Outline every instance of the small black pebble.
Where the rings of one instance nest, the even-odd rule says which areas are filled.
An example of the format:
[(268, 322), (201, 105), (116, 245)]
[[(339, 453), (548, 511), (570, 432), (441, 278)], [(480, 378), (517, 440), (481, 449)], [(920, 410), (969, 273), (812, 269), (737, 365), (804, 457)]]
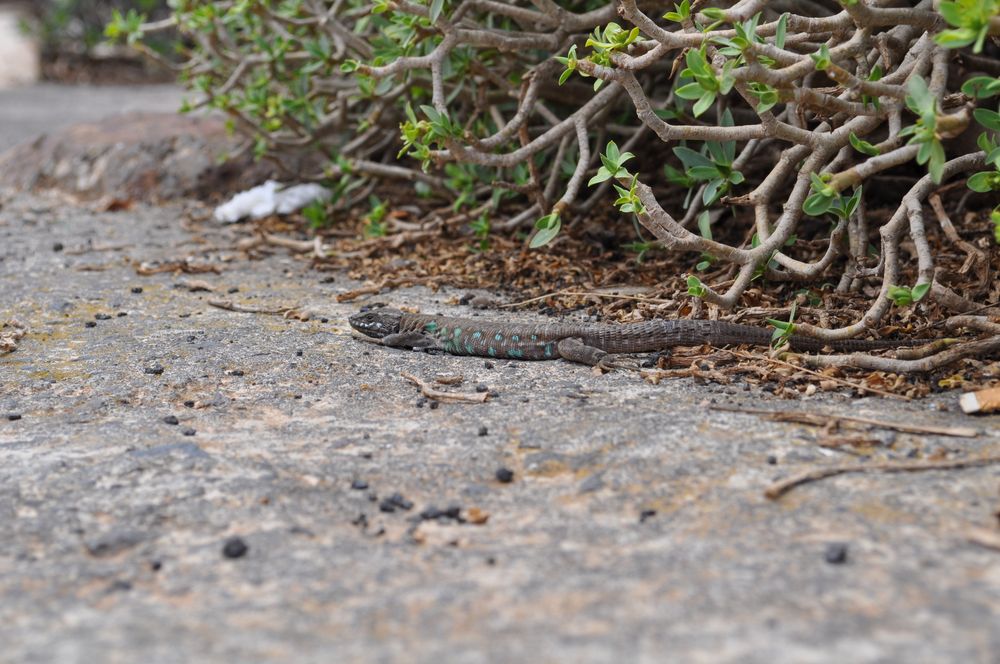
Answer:
[(383, 500), (379, 506), (380, 511), (384, 513), (392, 513), (396, 511), (395, 505), (393, 505), (389, 500)]
[(496, 558), (491, 556), (487, 558), (486, 559), (486, 564), (490, 566), (492, 566), (496, 565)]
[(248, 551), (248, 545), (239, 537), (232, 537), (225, 542), (222, 552), (225, 558), (236, 559), (244, 556)]
[(125, 317), (128, 315), (127, 312), (121, 311), (116, 313), (117, 317)]
[(479, 436), (484, 436), (488, 435), (488, 428), (484, 426), (483, 426), (479, 428), (478, 433)]
[(639, 522), (642, 523), (649, 519), (653, 517), (657, 514), (656, 510), (650, 509), (645, 509), (640, 512), (639, 518)]
[(244, 376), (244, 371), (240, 369), (234, 369), (227, 372), (229, 375), (236, 376)]
[(353, 480), (351, 485), (351, 489), (358, 490), (366, 490), (369, 486), (368, 482), (358, 479)]
[(179, 421), (177, 417), (173, 415), (168, 415), (163, 418), (163, 422), (169, 425), (178, 425)]
[(192, 400), (187, 400), (183, 402), (183, 405), (188, 408), (193, 408), (195, 404), (196, 403)]
[(513, 481), (514, 477), (514, 473), (511, 469), (504, 467), (498, 468), (495, 473), (495, 476), (498, 481), (502, 483), (509, 483)]
[(501, 395), (498, 391), (494, 390), (487, 391), (487, 395), (491, 398), (497, 398)]
[(159, 375), (164, 372), (164, 368), (160, 365), (157, 364), (144, 368), (144, 373), (152, 375)]
[(399, 493), (394, 493), (384, 500), (383, 503), (387, 503), (392, 506), (400, 508), (404, 510), (410, 510), (414, 506), (413, 502), (407, 499)]
[(438, 409), (440, 405), (438, 401), (431, 401), (429, 405), (429, 408), (433, 410)]
[(150, 569), (155, 572), (161, 570), (162, 568), (162, 562), (157, 560), (155, 560), (150, 562)]
[(228, 289), (227, 293), (232, 294), (239, 292), (239, 288), (237, 287), (232, 287)]
[(94, 316), (95, 320), (109, 320), (112, 318), (110, 315), (103, 313), (99, 313)]
[(193, 436), (196, 434), (196, 430), (192, 428), (186, 428), (182, 430), (182, 434), (185, 436)]
[(320, 318), (320, 322), (323, 323), (328, 323), (329, 321), (329, 319), (327, 318)]
[(136, 287), (132, 287), (130, 291), (134, 294), (140, 294), (143, 292), (143, 288), (138, 286)]
[(57, 242), (52, 245), (52, 250), (55, 252), (59, 252), (63, 250), (64, 246), (61, 242)]
[(88, 328), (93, 328), (97, 326), (97, 323), (94, 321), (86, 321), (84, 325)]
[(843, 564), (847, 562), (848, 554), (848, 547), (846, 543), (835, 542), (827, 545), (824, 554), (824, 558), (827, 563), (834, 564)]
[(479, 384), (475, 386), (475, 390), (476, 392), (481, 393), (488, 392), (489, 390), (488, 386), (487, 386), (483, 384)]
[(493, 369), (495, 365), (494, 364), (494, 363), (488, 360), (484, 362), (484, 367), (487, 369)]
[(302, 357), (304, 353), (304, 351), (302, 350), (297, 350), (296, 349), (295, 354), (298, 357)]
[(11, 413), (6, 416), (9, 421), (16, 421), (21, 419), (22, 415), (18, 413)]
[(768, 455), (766, 460), (769, 465), (775, 465), (779, 462), (776, 456), (772, 454), (773, 455)]

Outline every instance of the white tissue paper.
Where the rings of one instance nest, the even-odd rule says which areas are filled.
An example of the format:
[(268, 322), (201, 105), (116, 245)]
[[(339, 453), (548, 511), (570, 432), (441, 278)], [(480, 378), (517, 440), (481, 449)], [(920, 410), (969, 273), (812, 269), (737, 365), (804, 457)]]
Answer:
[(217, 207), (214, 212), (214, 218), (223, 223), (233, 223), (247, 217), (258, 219), (273, 214), (287, 214), (298, 210), (315, 201), (330, 195), (329, 191), (320, 185), (312, 183), (296, 185), (281, 189), (279, 183), (269, 180), (263, 184), (235, 195), (226, 203)]

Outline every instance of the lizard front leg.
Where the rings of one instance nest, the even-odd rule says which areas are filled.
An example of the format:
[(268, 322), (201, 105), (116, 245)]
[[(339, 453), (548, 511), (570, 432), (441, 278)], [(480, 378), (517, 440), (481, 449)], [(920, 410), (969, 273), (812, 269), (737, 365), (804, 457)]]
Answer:
[(400, 333), (390, 334), (382, 338), (382, 343), (386, 346), (416, 350), (444, 350), (439, 341), (433, 337), (420, 332), (406, 332)]

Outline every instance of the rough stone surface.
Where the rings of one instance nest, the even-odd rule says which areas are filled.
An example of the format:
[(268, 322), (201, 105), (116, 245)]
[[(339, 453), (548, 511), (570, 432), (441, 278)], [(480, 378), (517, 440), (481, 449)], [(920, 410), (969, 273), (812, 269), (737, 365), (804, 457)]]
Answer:
[(42, 135), (0, 154), (0, 185), (25, 190), (55, 189), (83, 200), (109, 198), (121, 201), (159, 201), (190, 197), (207, 198), (217, 193), (252, 186), (272, 175), (272, 169), (264, 163), (256, 163), (246, 154), (220, 162), (220, 158), (235, 150), (238, 144), (226, 131), (222, 120), (213, 116), (181, 116), (177, 114), (137, 111), (93, 122), (77, 124)]
[[(859, 414), (918, 423), (974, 425), (985, 433), (973, 440), (898, 433), (877, 456), (903, 460), (909, 452), (966, 455), (1000, 452), (999, 417), (965, 418), (949, 394), (919, 403), (829, 396), (788, 403), (737, 385), (723, 387), (680, 380), (652, 386), (629, 374), (596, 375), (568, 363), (523, 363), (420, 354), (368, 345), (349, 336), (345, 318), (357, 305), (337, 305), (334, 295), (359, 285), (336, 273), (332, 282), (283, 252), (252, 263), (226, 253), (239, 228), (196, 224), (183, 231), (177, 207), (99, 214), (51, 199), (19, 195), (5, 199), (0, 214), (0, 319), (16, 317), (31, 328), (15, 353), (0, 357), (0, 412), (22, 416), (0, 423), (0, 660), (16, 662), (230, 662), (234, 661), (579, 662), (994, 662), (1000, 647), (1000, 553), (967, 542), (969, 525), (995, 528), (1000, 467), (917, 474), (843, 476), (802, 487), (776, 503), (763, 499), (761, 490), (778, 476), (855, 457), (815, 446), (818, 429), (708, 410), (710, 403)], [(401, 369), (430, 379), (438, 373), (463, 374), (465, 391), (481, 383), (500, 394), (484, 403), (426, 406)], [(138, 277), (132, 263), (189, 257), (221, 260), (222, 274), (196, 275), (216, 291), (191, 293), (174, 273)], [(373, 299), (451, 313), (489, 315), (452, 304), (462, 294), (411, 289)], [(315, 314), (306, 322), (209, 307), (215, 297), (265, 309), (293, 305)], [(498, 467), (514, 472), (509, 484), (497, 480)], [(850, 552), (832, 564), (831, 549)]]

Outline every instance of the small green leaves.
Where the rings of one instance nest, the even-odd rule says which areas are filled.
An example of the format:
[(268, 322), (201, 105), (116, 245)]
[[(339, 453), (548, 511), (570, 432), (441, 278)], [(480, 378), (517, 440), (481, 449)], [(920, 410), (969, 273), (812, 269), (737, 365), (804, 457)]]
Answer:
[(834, 200), (839, 193), (820, 176), (815, 173), (810, 173), (810, 177), (812, 184), (811, 188), (813, 192), (804, 202), (802, 208), (807, 215), (814, 216), (819, 216), (825, 213), (832, 207)]
[(831, 64), (831, 58), (828, 46), (824, 43), (816, 54), (810, 54), (810, 58), (814, 61), (815, 69), (819, 71), (825, 71)]
[(721, 21), (726, 19), (725, 10), (720, 8), (712, 7), (708, 7), (701, 10), (704, 15), (715, 21)]
[(646, 210), (636, 192), (637, 176), (633, 174), (629, 189), (626, 189), (616, 184), (612, 185), (620, 197), (613, 203), (621, 212), (626, 213), (644, 214)]
[(112, 18), (105, 28), (104, 33), (105, 37), (112, 41), (116, 41), (124, 38), (128, 44), (133, 44), (142, 39), (143, 35), (142, 25), (147, 17), (143, 14), (139, 14), (133, 9), (129, 9), (125, 16), (117, 8), (112, 11)]
[(793, 301), (789, 315), (789, 319), (787, 322), (774, 319), (766, 319), (766, 322), (775, 328), (772, 334), (771, 341), (771, 345), (772, 349), (778, 349), (783, 346), (787, 345), (795, 331), (795, 327), (794, 323), (797, 307), (797, 302)]
[(976, 173), (969, 178), (967, 182), (968, 189), (980, 193), (985, 193), (993, 191), (1000, 191), (1000, 172), (993, 172), (986, 171)]
[(857, 137), (855, 133), (851, 132), (849, 139), (851, 145), (857, 151), (870, 156), (876, 156), (880, 154), (878, 148), (872, 144)]
[(682, 0), (681, 5), (674, 4), (675, 11), (664, 14), (663, 18), (670, 21), (681, 23), (690, 18), (690, 0)]
[(549, 214), (537, 220), (535, 224), (536, 233), (532, 238), (528, 247), (534, 249), (544, 246), (553, 240), (558, 234), (561, 228), (561, 221), (558, 214)]
[(990, 220), (993, 225), (993, 234), (994, 240), (997, 245), (1000, 245), (1000, 206), (993, 209), (990, 214)]
[(575, 44), (570, 47), (566, 57), (557, 57), (554, 59), (563, 64), (565, 68), (558, 79), (558, 83), (561, 87), (576, 69), (577, 62), (576, 49), (576, 45)]
[(947, 48), (960, 48), (973, 44), (973, 53), (980, 53), (990, 32), (992, 19), (1000, 14), (1000, 0), (957, 0), (953, 2), (946, 1), (939, 4), (937, 10), (946, 21), (955, 28), (940, 32), (934, 39), (938, 44)]
[(340, 66), (340, 71), (346, 74), (355, 72), (359, 67), (361, 63), (356, 60), (348, 59), (343, 62)]
[(900, 132), (900, 136), (912, 136), (908, 143), (920, 146), (917, 156), (918, 164), (928, 164), (928, 170), (934, 183), (939, 183), (943, 175), (943, 167), (946, 159), (944, 149), (936, 130), (937, 126), (937, 101), (922, 77), (912, 75), (907, 84), (906, 106), (919, 117), (915, 125), (906, 127)]
[(589, 187), (613, 178), (623, 177), (627, 177), (631, 174), (627, 170), (623, 168), (623, 164), (635, 156), (630, 152), (620, 153), (617, 145), (614, 141), (610, 141), (606, 147), (605, 154), (599, 155), (603, 165), (599, 169), (596, 175), (589, 180), (588, 185)]
[(687, 286), (687, 294), (697, 297), (703, 297), (707, 292), (706, 288), (699, 278), (693, 275), (689, 275), (686, 280)]
[(693, 82), (680, 86), (675, 90), (675, 94), (679, 97), (690, 100), (697, 100), (692, 110), (696, 118), (706, 111), (715, 100), (718, 94), (728, 94), (732, 87), (735, 80), (732, 75), (732, 61), (728, 62), (723, 70), (721, 79), (717, 77), (712, 67), (705, 58), (704, 46), (700, 49), (689, 49), (685, 57), (686, 67), (681, 73), (681, 79), (693, 79)]
[(901, 307), (910, 305), (922, 299), (930, 289), (931, 283), (927, 282), (915, 286), (911, 289), (910, 287), (890, 285), (888, 289), (888, 296), (896, 305)]

